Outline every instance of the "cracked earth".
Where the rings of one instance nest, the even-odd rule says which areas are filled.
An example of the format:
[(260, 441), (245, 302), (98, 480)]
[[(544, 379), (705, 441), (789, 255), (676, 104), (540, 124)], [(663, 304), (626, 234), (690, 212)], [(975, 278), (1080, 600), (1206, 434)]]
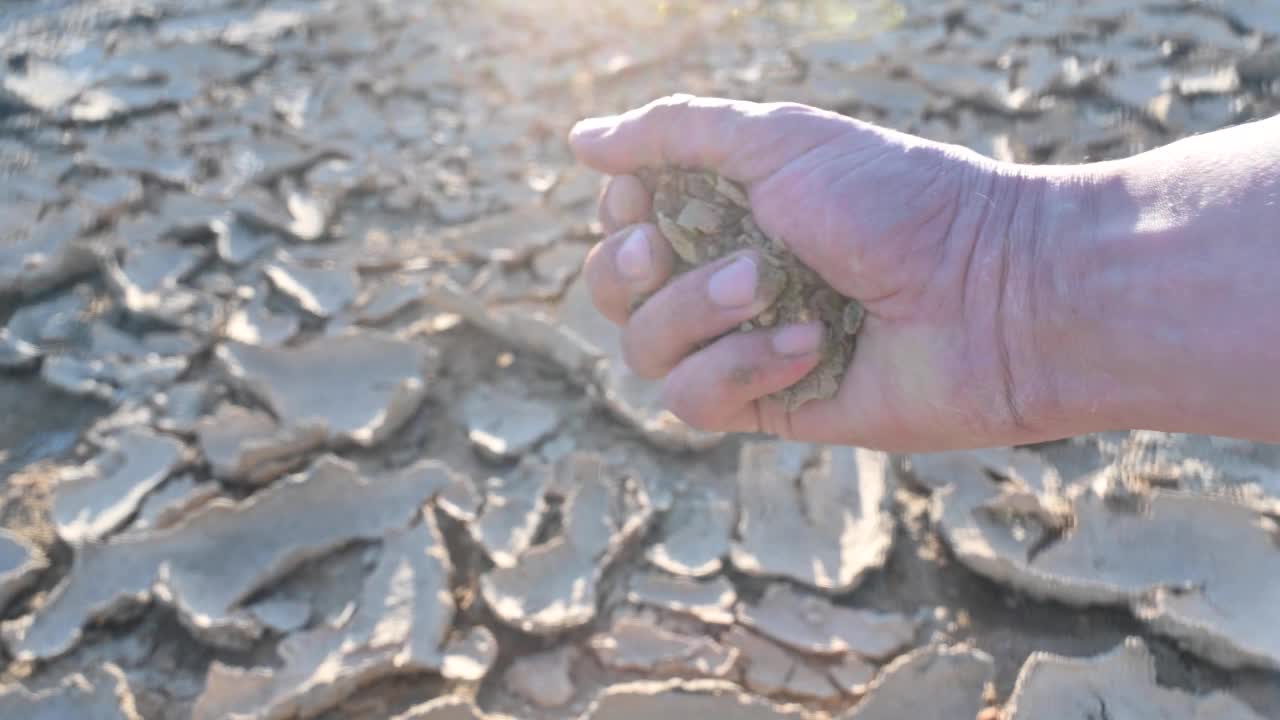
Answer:
[(686, 718), (1187, 719), (1280, 718), (1280, 448), (1221, 439), (1132, 431), (979, 452), (908, 456), (693, 432), (659, 407), (655, 387), (627, 372), (614, 329), (593, 311), (577, 269), (600, 232), (593, 213), (601, 178), (574, 166), (563, 139), (576, 118), (625, 109), (675, 91), (810, 103), (1015, 162), (1072, 162), (1120, 157), (1280, 109), (1280, 14), (1271, 0), (945, 4), (920, 0), (735, 0), (717, 3), (200, 0), (19, 0), (0, 10), (0, 718), (345, 718), (438, 720)]

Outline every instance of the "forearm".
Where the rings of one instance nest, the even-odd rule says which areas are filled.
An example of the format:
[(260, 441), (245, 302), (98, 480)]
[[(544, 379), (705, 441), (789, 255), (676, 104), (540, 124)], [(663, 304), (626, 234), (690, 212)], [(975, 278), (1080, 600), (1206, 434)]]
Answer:
[(1046, 311), (1036, 335), (1051, 376), (1057, 421), (1067, 433), (1113, 428), (1144, 428), (1233, 436), (1280, 442), (1280, 117), (1185, 140), (1126, 160), (1048, 172), (1072, 178), (1058, 184), (1071, 197), (1052, 234), (1053, 252), (1042, 253), (1037, 281)]

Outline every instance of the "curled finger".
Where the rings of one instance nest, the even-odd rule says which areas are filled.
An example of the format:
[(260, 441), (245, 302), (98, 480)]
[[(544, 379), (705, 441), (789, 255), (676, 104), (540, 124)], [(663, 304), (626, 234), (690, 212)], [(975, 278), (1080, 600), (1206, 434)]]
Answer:
[(598, 216), (606, 232), (612, 234), (625, 227), (643, 222), (649, 218), (652, 206), (652, 195), (637, 176), (624, 174), (612, 177), (601, 192), (598, 204)]
[(625, 323), (631, 315), (631, 307), (637, 299), (652, 293), (664, 284), (670, 276), (675, 264), (675, 257), (671, 247), (652, 223), (642, 223), (623, 228), (596, 245), (588, 255), (584, 269), (586, 281), (594, 304), (599, 312), (617, 324)]
[(630, 368), (641, 377), (655, 379), (666, 374), (695, 350), (759, 314), (776, 300), (785, 282), (785, 276), (781, 270), (751, 250), (730, 255), (682, 274), (646, 299), (629, 318), (622, 339), (624, 357)]
[(709, 431), (736, 432), (780, 432), (779, 425), (785, 425), (785, 410), (781, 401), (770, 396), (794, 384), (818, 365), (823, 334), (821, 325), (814, 323), (790, 325), (773, 330), (731, 334), (687, 357), (666, 376), (663, 385), (663, 400), (667, 409), (693, 428)]

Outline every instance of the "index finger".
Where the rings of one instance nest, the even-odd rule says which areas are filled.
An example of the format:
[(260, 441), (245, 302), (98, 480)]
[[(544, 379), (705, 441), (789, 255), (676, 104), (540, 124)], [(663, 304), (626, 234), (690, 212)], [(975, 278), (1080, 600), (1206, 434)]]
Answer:
[(802, 105), (787, 103), (764, 104), (726, 99), (673, 95), (619, 115), (581, 120), (570, 133), (569, 143), (577, 159), (592, 168), (611, 175), (630, 174), (647, 167), (672, 166), (710, 170), (747, 185), (766, 177), (794, 159), (850, 128), (839, 116)]

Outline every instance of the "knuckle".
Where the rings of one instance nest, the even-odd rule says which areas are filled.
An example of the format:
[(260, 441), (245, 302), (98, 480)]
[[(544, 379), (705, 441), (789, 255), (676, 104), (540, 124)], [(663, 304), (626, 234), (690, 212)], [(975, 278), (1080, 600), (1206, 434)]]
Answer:
[(591, 248), (583, 262), (583, 269), (587, 274), (587, 283), (594, 284), (601, 280), (600, 275), (603, 270), (608, 269), (604, 266), (608, 264), (606, 256), (610, 242), (606, 240), (599, 241)]
[(612, 180), (598, 192), (596, 200), (596, 215), (607, 232), (611, 232), (615, 229), (616, 223), (610, 213), (608, 201), (612, 186)]
[(763, 114), (768, 115), (786, 115), (802, 113), (806, 113), (812, 110), (810, 106), (788, 101), (770, 103), (763, 105)]
[(707, 432), (715, 432), (720, 426), (719, 419), (714, 407), (704, 399), (700, 401), (696, 394), (688, 392), (686, 388), (682, 388), (679, 384), (667, 381), (663, 383), (661, 394), (662, 406), (677, 417), (688, 426), (696, 430)]
[(598, 244), (589, 254), (584, 263), (583, 271), (590, 300), (597, 311), (617, 326), (626, 322), (630, 313), (626, 291), (614, 272), (609, 255), (611, 247), (607, 241)]
[(666, 373), (655, 357), (650, 344), (643, 342), (640, 338), (641, 333), (633, 321), (624, 330), (621, 341), (622, 356), (624, 361), (634, 374), (644, 379), (653, 380), (660, 378)]
[(694, 100), (694, 96), (687, 93), (671, 93), (660, 99), (659, 102), (662, 106), (673, 107), (687, 106)]
[(783, 440), (794, 440), (794, 435), (790, 414), (780, 403), (761, 402), (759, 414), (761, 423), (766, 433), (773, 435)]
[(668, 119), (690, 106), (694, 96), (681, 93), (676, 93), (665, 96), (654, 101), (646, 108), (645, 114), (656, 119)]
[(827, 116), (828, 112), (811, 105), (794, 102), (784, 102), (779, 104), (779, 113), (786, 115), (795, 115), (813, 117), (822, 117)]
[(651, 202), (648, 191), (639, 178), (633, 175), (623, 175), (610, 179), (606, 195), (602, 197), (603, 208), (610, 221), (618, 227), (646, 222), (650, 213)]
[(591, 251), (584, 262), (583, 270), (593, 303), (602, 311), (607, 309), (607, 302), (614, 283), (607, 258), (606, 243), (599, 243)]

